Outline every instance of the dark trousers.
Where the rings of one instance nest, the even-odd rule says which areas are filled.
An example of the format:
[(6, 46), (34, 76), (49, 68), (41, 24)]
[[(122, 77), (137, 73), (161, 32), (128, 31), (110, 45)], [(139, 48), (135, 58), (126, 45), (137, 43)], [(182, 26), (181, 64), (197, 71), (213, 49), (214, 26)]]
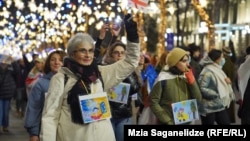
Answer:
[(16, 99), (16, 110), (19, 112), (25, 112), (26, 107), (27, 103), (27, 98), (26, 89), (24, 88), (17, 88), (16, 92), (17, 90)]
[(219, 125), (230, 125), (231, 121), (230, 122), (230, 118), (226, 109), (225, 110), (217, 112), (207, 114), (206, 116), (201, 116), (201, 121), (202, 125), (215, 125), (216, 122), (218, 126)]

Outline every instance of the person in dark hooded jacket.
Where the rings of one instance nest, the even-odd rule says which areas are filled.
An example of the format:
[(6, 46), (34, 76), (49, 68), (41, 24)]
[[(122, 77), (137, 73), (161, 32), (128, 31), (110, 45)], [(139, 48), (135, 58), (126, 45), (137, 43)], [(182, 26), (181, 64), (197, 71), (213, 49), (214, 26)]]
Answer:
[(3, 133), (4, 132), (9, 132), (8, 128), (9, 124), (9, 114), (11, 107), (10, 109), (11, 104), (11, 100), (14, 95), (16, 87), (14, 78), (13, 73), (13, 68), (10, 61), (4, 61), (0, 63), (0, 127), (2, 126)]
[[(112, 116), (111, 121), (115, 134), (116, 140), (119, 141), (123, 141), (123, 131), (124, 125), (129, 124), (133, 124), (132, 109), (132, 104), (131, 106), (133, 94), (134, 95), (140, 95), (140, 88), (141, 88), (139, 80), (140, 75), (134, 71), (123, 81), (123, 83), (130, 84), (130, 87), (127, 104), (110, 101), (110, 104)], [(126, 49), (126, 45), (120, 41), (117, 40), (117, 41), (112, 44), (108, 49), (103, 61), (106, 65), (115, 63), (116, 62), (124, 59), (125, 57)], [(136, 99), (135, 106), (138, 111), (139, 110), (140, 102)]]

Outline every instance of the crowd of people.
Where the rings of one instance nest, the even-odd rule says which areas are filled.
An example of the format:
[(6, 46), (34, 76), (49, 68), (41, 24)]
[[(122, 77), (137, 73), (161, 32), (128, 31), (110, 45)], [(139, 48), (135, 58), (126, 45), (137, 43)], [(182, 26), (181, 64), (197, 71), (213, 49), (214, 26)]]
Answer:
[[(235, 122), (235, 102), (240, 103), (239, 115), (243, 124), (250, 124), (249, 103), (247, 100), (249, 96), (249, 82), (250, 74), (248, 69), (249, 65), (250, 47), (247, 47), (244, 61), (237, 65), (231, 58), (232, 54), (232, 50), (227, 47), (212, 49), (205, 55), (199, 46), (193, 43), (185, 47), (175, 47), (171, 50), (165, 51), (156, 62), (156, 55), (150, 58), (148, 54), (141, 52), (137, 27), (137, 23), (131, 19), (131, 15), (127, 14), (124, 18), (124, 28), (126, 32), (127, 42), (125, 43), (118, 39), (122, 26), (117, 28), (112, 25), (104, 24), (100, 30), (99, 38), (95, 41), (91, 35), (86, 33), (77, 33), (70, 38), (67, 44), (66, 51), (60, 50), (54, 50), (45, 58), (41, 58), (36, 54), (33, 55), (33, 59), (30, 63), (25, 56), (21, 59), (14, 62), (1, 62), (0, 73), (0, 126), (3, 132), (9, 132), (9, 115), (12, 98), (16, 103), (16, 114), (21, 117), (24, 117), (24, 127), (27, 131), (30, 137), (30, 141), (34, 141), (61, 140), (65, 141), (88, 140), (95, 141), (99, 140), (120, 141), (124, 141), (124, 125), (148, 124), (169, 125), (174, 125), (179, 124), (186, 125), (195, 124), (194, 121), (199, 116), (201, 120), (201, 125), (229, 125)], [(91, 122), (87, 123), (82, 110), (88, 110), (90, 115), (93, 111), (85, 108), (78, 97), (84, 97), (91, 96), (103, 93), (109, 98), (108, 92), (115, 89), (120, 83), (130, 85), (126, 102), (111, 101), (111, 99), (105, 107), (100, 103), (93, 106), (91, 102), (87, 103), (94, 109), (95, 114), (100, 116), (93, 118)], [(185, 112), (185, 107), (173, 107), (179, 103), (187, 103), (191, 101), (192, 112), (199, 113), (191, 118)], [(111, 32), (112, 37), (105, 53), (101, 53), (101, 48), (102, 42), (106, 36), (106, 32)], [(99, 118), (110, 110), (111, 117), (101, 119)], [(126, 90), (121, 89), (122, 96), (126, 95)], [(149, 117), (154, 115), (154, 119)], [(240, 96), (236, 97), (239, 92)]]

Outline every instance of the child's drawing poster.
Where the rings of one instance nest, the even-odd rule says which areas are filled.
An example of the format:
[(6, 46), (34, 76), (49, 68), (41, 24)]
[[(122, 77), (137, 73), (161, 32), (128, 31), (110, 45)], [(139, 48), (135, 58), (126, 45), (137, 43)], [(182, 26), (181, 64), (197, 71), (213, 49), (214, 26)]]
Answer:
[(190, 122), (194, 120), (199, 120), (199, 115), (198, 110), (197, 103), (196, 99), (190, 99), (192, 100), (187, 100), (175, 103), (172, 104), (172, 108), (174, 117), (174, 121), (176, 125), (185, 123)]
[(130, 88), (130, 84), (121, 82), (121, 83), (114, 87), (110, 89), (107, 93), (108, 93), (108, 97), (109, 101), (113, 101), (115, 102), (127, 104), (128, 99), (129, 95)]
[(85, 95), (81, 96), (79, 96), (81, 110), (84, 123), (88, 123), (104, 119), (111, 118), (111, 115), (110, 108), (106, 92), (102, 93), (94, 94)]

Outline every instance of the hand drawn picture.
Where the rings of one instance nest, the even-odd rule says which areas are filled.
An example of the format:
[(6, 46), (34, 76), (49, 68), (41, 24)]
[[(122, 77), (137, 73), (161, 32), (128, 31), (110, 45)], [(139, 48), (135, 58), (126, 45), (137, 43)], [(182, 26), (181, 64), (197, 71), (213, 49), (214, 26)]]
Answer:
[(127, 104), (129, 93), (130, 88), (130, 84), (126, 83), (122, 83), (124, 82), (121, 83), (118, 85), (112, 88), (107, 92), (108, 94), (108, 99), (111, 101), (121, 103)]
[(175, 103), (172, 104), (172, 108), (174, 117), (174, 120), (176, 125), (185, 123), (190, 122), (194, 120), (199, 120), (199, 115), (198, 110), (197, 103), (196, 99), (190, 99), (192, 100), (187, 100)]
[(91, 94), (87, 95), (79, 96), (81, 110), (84, 123), (88, 123), (104, 119), (111, 118), (111, 115), (110, 108), (107, 96), (107, 93), (99, 93), (97, 94)]

